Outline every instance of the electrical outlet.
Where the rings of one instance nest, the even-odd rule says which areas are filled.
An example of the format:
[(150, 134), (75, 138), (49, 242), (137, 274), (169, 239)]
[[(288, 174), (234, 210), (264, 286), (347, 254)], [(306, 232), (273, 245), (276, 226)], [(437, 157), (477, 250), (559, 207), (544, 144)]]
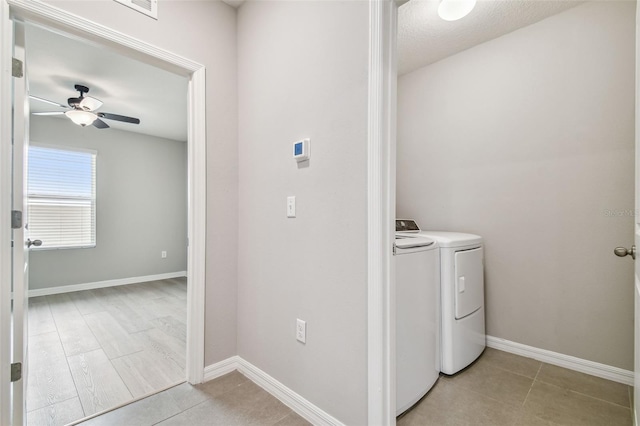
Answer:
[(296, 339), (301, 342), (306, 344), (306, 321), (300, 320), (302, 319), (297, 319), (296, 328)]
[(161, 258), (167, 258), (167, 251), (162, 251), (161, 254)]

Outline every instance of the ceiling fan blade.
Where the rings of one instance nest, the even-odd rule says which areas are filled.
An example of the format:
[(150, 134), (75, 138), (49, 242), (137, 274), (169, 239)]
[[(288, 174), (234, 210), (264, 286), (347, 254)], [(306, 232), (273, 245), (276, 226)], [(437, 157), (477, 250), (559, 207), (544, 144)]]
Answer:
[(98, 111), (97, 115), (102, 118), (118, 121), (130, 123), (135, 124), (139, 124), (140, 120), (137, 118), (129, 117), (115, 114), (99, 112)]
[(106, 123), (100, 119), (98, 118), (91, 124), (94, 126), (100, 129), (103, 129), (111, 127)]
[(67, 109), (69, 109), (69, 107), (56, 102), (52, 101), (42, 98), (33, 95), (29, 95), (29, 98), (36, 100), (52, 105)]
[(56, 112), (35, 112), (31, 114), (33, 115), (48, 116), (59, 115), (63, 115), (66, 113), (63, 111), (58, 111)]

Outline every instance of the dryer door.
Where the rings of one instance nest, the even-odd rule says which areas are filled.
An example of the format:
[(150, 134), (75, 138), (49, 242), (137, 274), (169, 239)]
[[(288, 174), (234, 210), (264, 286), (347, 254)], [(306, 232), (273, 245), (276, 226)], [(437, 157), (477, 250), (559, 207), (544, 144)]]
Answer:
[(473, 249), (455, 252), (455, 259), (455, 318), (460, 319), (467, 316), (476, 311), (484, 304), (483, 254), (483, 249), (481, 247)]

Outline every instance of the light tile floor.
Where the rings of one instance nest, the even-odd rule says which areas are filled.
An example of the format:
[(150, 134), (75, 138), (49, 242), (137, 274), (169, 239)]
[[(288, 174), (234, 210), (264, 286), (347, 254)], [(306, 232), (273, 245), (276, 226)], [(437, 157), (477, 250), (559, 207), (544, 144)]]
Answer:
[(300, 426), (310, 424), (268, 393), (238, 372), (233, 372), (219, 378), (197, 386), (192, 386), (186, 383), (89, 420), (81, 424), (85, 426), (125, 425), (129, 426), (160, 425), (164, 426), (177, 425), (211, 425)]
[(28, 329), (27, 425), (63, 425), (111, 408), (185, 380), (186, 311), (187, 281), (179, 278), (107, 288), (29, 298)]
[[(488, 348), (476, 363), (454, 377), (442, 376), (431, 391), (411, 410), (397, 420), (399, 426), (431, 425), (440, 426), (488, 426), (631, 425), (630, 390), (628, 386), (579, 373)], [(194, 426), (215, 425), (224, 426), (231, 425), (298, 426), (309, 425), (306, 421), (272, 396), (239, 373), (235, 372), (197, 386), (184, 384), (82, 423), (88, 426), (111, 425), (185, 425)]]
[(468, 368), (454, 376), (441, 376), (430, 392), (412, 409), (398, 419), (398, 426), (449, 426), (547, 426), (574, 425), (578, 426), (631, 425), (631, 390), (629, 386), (591, 376), (489, 348), (488, 347), (478, 360)]

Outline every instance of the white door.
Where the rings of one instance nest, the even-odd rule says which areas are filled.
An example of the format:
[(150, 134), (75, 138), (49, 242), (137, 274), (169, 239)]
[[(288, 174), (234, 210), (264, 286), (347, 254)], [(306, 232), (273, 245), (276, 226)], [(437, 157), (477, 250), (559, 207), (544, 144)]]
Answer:
[(22, 225), (14, 227), (12, 231), (12, 290), (13, 294), (12, 311), (12, 338), (11, 342), (12, 364), (18, 363), (22, 366), (21, 373), (22, 378), (12, 383), (12, 425), (21, 425), (25, 423), (26, 404), (25, 406), (27, 341), (26, 336), (27, 323), (28, 251), (31, 243), (28, 237), (26, 190), (26, 179), (28, 144), (28, 116), (29, 112), (24, 41), (24, 25), (15, 21), (14, 26), (14, 47), (13, 58), (22, 62), (22, 76), (16, 76), (14, 71), (13, 84), (13, 123), (12, 198), (12, 212), (22, 212)]

